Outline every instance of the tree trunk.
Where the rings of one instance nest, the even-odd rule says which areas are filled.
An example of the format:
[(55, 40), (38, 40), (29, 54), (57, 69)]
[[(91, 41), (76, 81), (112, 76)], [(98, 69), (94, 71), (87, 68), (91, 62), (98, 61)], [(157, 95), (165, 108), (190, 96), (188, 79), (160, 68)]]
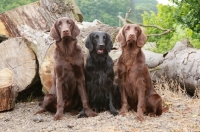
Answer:
[(168, 53), (165, 57), (164, 62), (159, 65), (159, 69), (155, 71), (152, 75), (154, 80), (158, 80), (163, 76), (169, 79), (174, 79), (172, 80), (176, 81), (181, 84), (181, 87), (184, 88), (190, 93), (194, 94), (195, 90), (200, 90), (200, 50), (191, 47), (190, 42), (186, 39), (180, 42), (177, 42), (173, 49), (170, 51)]
[(22, 91), (27, 88), (28, 85), (30, 85), (34, 78), (36, 74), (36, 68), (37, 70), (35, 54), (34, 53), (27, 45), (29, 42), (22, 38), (12, 38), (10, 39), (9, 39), (0, 43), (0, 50), (1, 48), (0, 57), (0, 70), (7, 68), (11, 70), (12, 71), (13, 79), (13, 84), (14, 84), (19, 87), (19, 92)]
[(0, 101), (1, 99), (0, 107), (0, 111), (4, 111), (9, 110), (14, 108), (15, 104), (15, 98), (17, 95), (17, 88), (13, 83), (13, 78), (12, 71), (7, 68), (6, 68), (0, 71)]
[[(83, 18), (81, 13), (74, 0), (40, 0), (40, 2), (31, 3), (31, 4), (19, 7), (12, 10), (10, 10), (0, 14), (0, 27), (7, 31), (1, 31), (0, 34), (7, 35), (11, 37), (21, 36), (18, 28), (23, 25), (27, 25), (33, 29), (45, 31), (49, 31), (51, 26), (55, 21), (56, 20), (61, 17), (67, 16), (77, 21), (81, 22)], [(1, 26), (2, 24), (5, 26)]]

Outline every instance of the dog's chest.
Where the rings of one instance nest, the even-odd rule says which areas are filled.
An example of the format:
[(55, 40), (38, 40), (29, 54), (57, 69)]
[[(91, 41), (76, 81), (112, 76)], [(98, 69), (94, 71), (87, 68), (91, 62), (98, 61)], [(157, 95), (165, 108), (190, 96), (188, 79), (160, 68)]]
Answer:
[[(99, 69), (98, 68), (94, 69), (93, 71), (91, 71), (94, 77), (93, 79), (96, 80), (97, 83), (100, 84), (104, 84), (106, 79), (107, 79), (106, 71), (103, 69)], [(98, 81), (97, 82), (97, 80), (98, 80)]]

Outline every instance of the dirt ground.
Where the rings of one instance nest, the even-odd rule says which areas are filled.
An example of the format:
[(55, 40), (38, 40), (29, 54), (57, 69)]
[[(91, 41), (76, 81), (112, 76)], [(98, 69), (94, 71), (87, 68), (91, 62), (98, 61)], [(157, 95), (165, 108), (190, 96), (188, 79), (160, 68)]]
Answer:
[(176, 92), (169, 90), (171, 88), (167, 85), (159, 85), (159, 84), (155, 86), (158, 93), (162, 96), (164, 105), (167, 105), (171, 108), (167, 112), (158, 117), (153, 117), (145, 116), (145, 122), (139, 122), (135, 119), (136, 113), (132, 111), (128, 112), (126, 116), (116, 115), (118, 116), (113, 116), (107, 111), (99, 114), (98, 116), (90, 118), (83, 118), (79, 119), (77, 116), (73, 116), (66, 112), (62, 120), (53, 121), (54, 114), (48, 112), (38, 115), (33, 115), (39, 108), (37, 100), (33, 102), (17, 103), (15, 109), (11, 111), (5, 112), (0, 113), (0, 131), (3, 132), (200, 132), (200, 100), (197, 98), (192, 98), (186, 95), (182, 90), (178, 89)]

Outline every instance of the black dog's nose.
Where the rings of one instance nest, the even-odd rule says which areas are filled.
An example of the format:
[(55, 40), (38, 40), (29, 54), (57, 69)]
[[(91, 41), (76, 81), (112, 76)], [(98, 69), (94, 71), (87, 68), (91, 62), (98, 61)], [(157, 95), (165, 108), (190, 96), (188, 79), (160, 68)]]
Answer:
[(100, 46), (99, 44), (100, 48), (104, 48), (104, 44), (100, 44)]

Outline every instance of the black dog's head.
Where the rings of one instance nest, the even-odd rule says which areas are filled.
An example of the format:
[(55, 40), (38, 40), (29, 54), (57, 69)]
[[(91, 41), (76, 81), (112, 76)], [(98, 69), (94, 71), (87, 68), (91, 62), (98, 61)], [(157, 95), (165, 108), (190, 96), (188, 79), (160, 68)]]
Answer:
[(94, 50), (95, 50), (97, 54), (103, 54), (107, 52), (107, 53), (110, 52), (111, 48), (112, 50), (113, 45), (111, 40), (110, 35), (102, 31), (98, 31), (90, 33), (86, 41), (85, 45), (89, 50), (90, 52)]

